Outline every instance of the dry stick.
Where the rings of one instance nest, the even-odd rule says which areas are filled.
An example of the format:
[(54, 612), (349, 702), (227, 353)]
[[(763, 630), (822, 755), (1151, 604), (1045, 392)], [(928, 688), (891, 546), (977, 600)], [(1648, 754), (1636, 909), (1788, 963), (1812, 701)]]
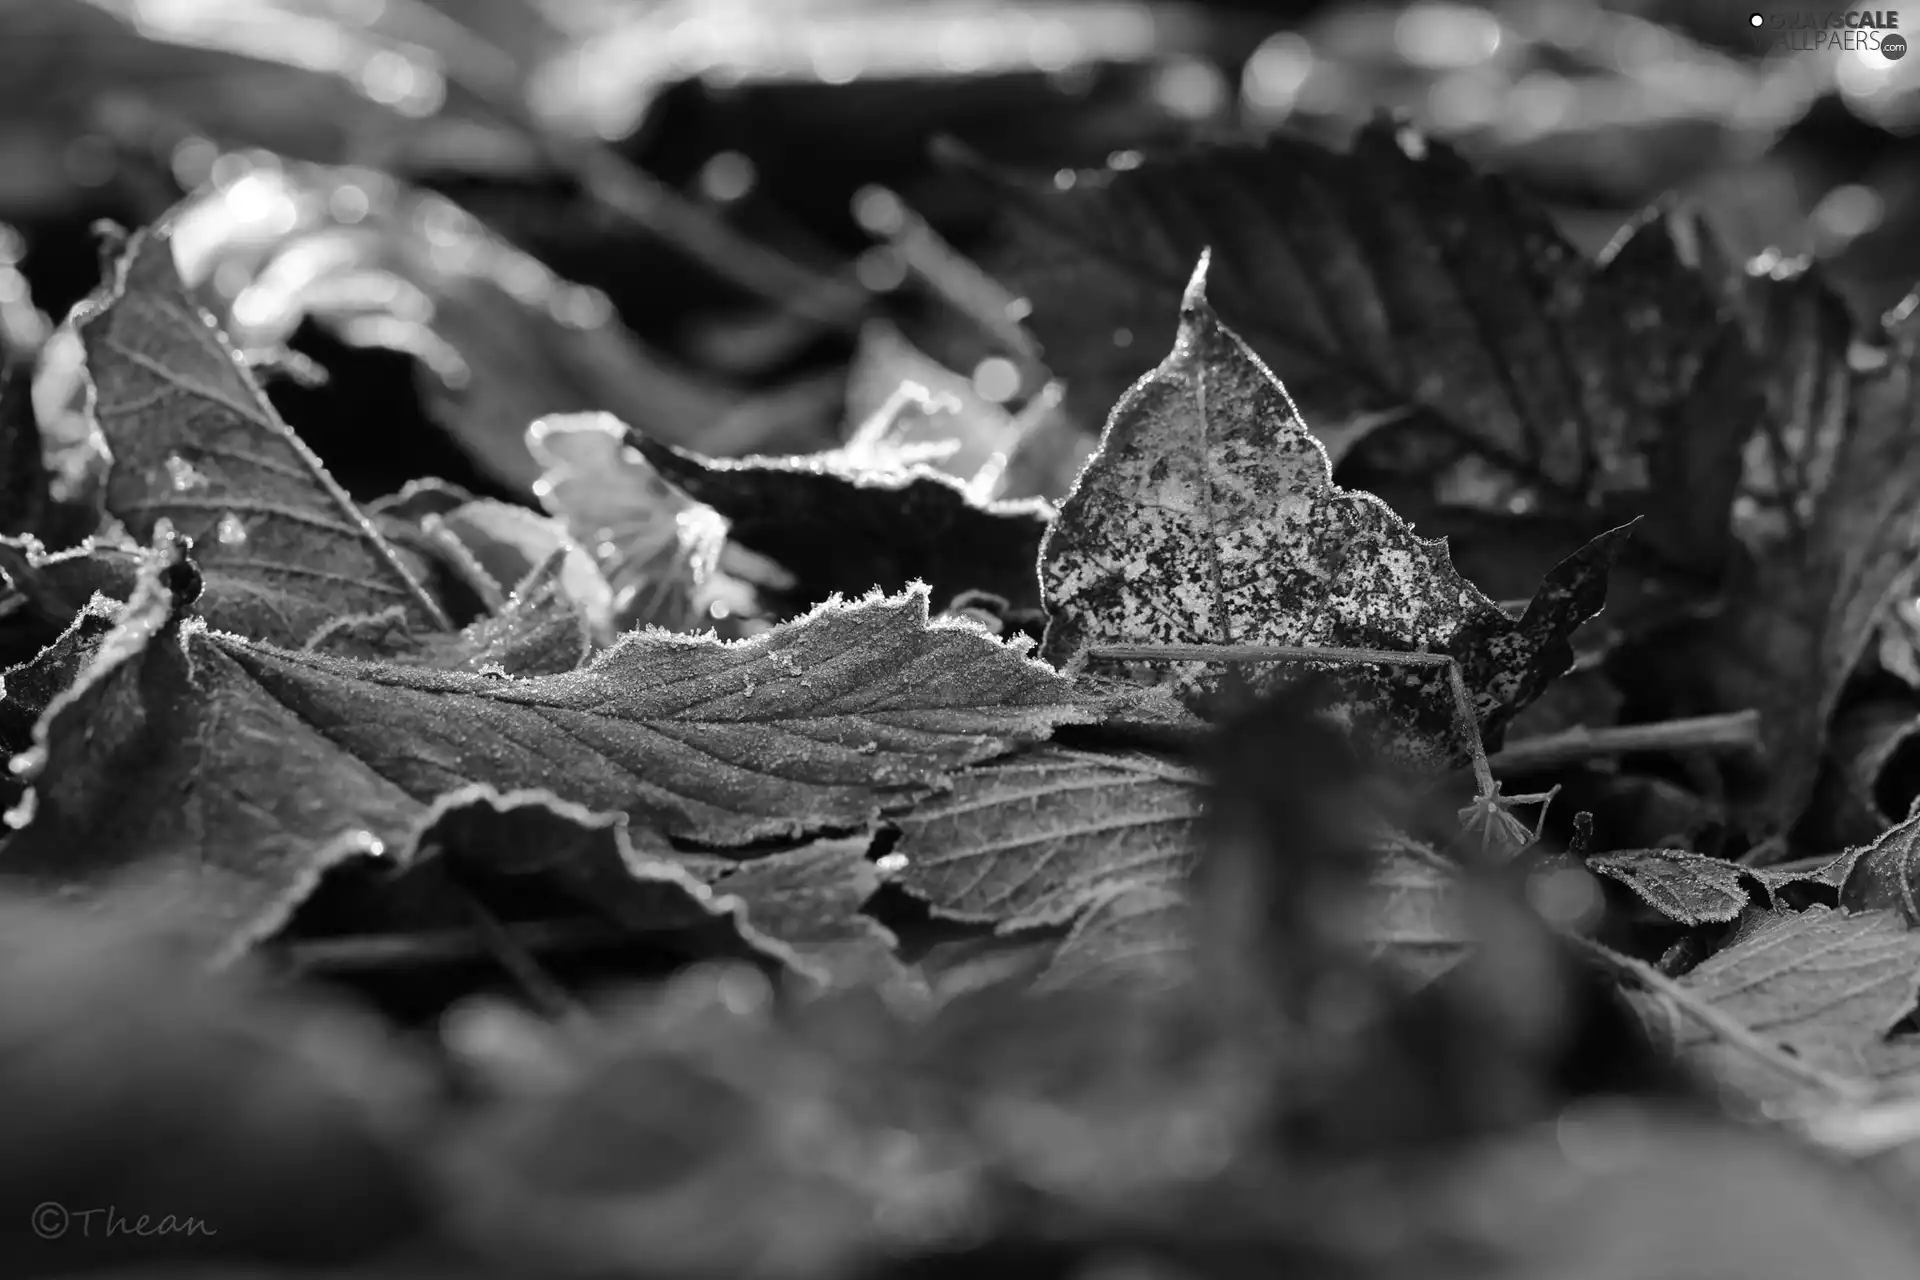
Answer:
[(1019, 361), (1024, 379), (1033, 379), (1042, 371), (1041, 352), (1037, 343), (1016, 318), (1017, 297), (955, 249), (924, 219), (889, 190), (876, 186), (866, 188), (856, 196), (856, 217), (865, 229), (881, 238), (905, 267), (934, 293)]
[(1660, 995), (1717, 1036), (1776, 1071), (1849, 1100), (1860, 1100), (1872, 1096), (1874, 1089), (1819, 1068), (1756, 1035), (1750, 1028), (1698, 998), (1649, 964), (1614, 951), (1586, 937), (1563, 931), (1563, 936), (1619, 975), (1634, 980), (1651, 992)]
[(1542, 769), (1577, 763), (1600, 757), (1649, 751), (1725, 753), (1759, 748), (1760, 712), (1751, 709), (1738, 712), (1602, 728), (1574, 727), (1564, 731), (1518, 740), (1490, 756), (1490, 764), (1501, 770)]
[[(470, 929), (442, 929), (416, 932), (374, 933), (287, 943), (276, 947), (282, 962), (301, 972), (338, 974), (469, 961), (494, 955), (486, 942)], [(632, 937), (597, 916), (533, 922), (499, 923), (499, 928), (517, 949), (529, 952), (553, 953), (616, 945)]]
[(580, 1007), (564, 989), (486, 906), (470, 892), (460, 887), (460, 893), (475, 924), (477, 933), (487, 952), (514, 981), (518, 983), (535, 1007), (555, 1022), (575, 1021), (582, 1013)]
[(735, 231), (729, 224), (632, 165), (607, 146), (557, 138), (549, 131), (545, 139), (552, 154), (574, 173), (588, 194), (605, 206), (628, 217), (728, 281), (789, 312), (829, 328), (853, 328), (866, 311), (873, 297), (851, 272), (822, 273)]

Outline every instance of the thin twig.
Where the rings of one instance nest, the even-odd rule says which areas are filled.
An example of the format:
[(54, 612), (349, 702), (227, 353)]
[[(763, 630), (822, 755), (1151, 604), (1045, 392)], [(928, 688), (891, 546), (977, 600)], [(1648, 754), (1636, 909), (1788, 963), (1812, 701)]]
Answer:
[(1705, 752), (1720, 754), (1759, 749), (1760, 712), (1751, 710), (1641, 724), (1593, 728), (1578, 726), (1560, 732), (1514, 741), (1490, 757), (1491, 765), (1503, 771), (1536, 770), (1583, 762), (1592, 759), (1638, 752)]
[(855, 215), (864, 228), (892, 249), (903, 266), (950, 306), (1021, 363), (1023, 381), (1044, 382), (1041, 348), (1016, 317), (1018, 299), (1001, 284), (955, 250), (931, 225), (889, 189), (870, 185), (855, 196)]
[[(408, 968), (485, 959), (493, 954), (483, 939), (472, 929), (447, 929), (415, 932), (366, 934), (288, 943), (275, 948), (283, 961), (298, 972), (335, 974)], [(534, 953), (575, 951), (618, 944), (627, 935), (597, 916), (548, 921), (504, 923), (499, 926), (517, 948)]]
[(553, 130), (542, 130), (550, 153), (579, 180), (587, 194), (609, 209), (626, 216), (726, 280), (788, 312), (832, 329), (855, 328), (871, 303), (872, 295), (851, 272), (823, 272), (803, 265), (772, 248), (737, 232), (729, 223), (624, 160), (608, 146), (558, 136)]
[(1819, 1068), (1756, 1035), (1750, 1028), (1704, 1001), (1650, 965), (1617, 952), (1578, 934), (1564, 933), (1570, 941), (1621, 976), (1627, 977), (1668, 1001), (1725, 1042), (1736, 1047), (1776, 1071), (1845, 1099), (1859, 1100), (1872, 1096), (1873, 1088)]
[(522, 989), (536, 1009), (558, 1023), (582, 1017), (581, 1007), (524, 946), (503, 926), (501, 922), (473, 893), (460, 889), (480, 939), (490, 956)]

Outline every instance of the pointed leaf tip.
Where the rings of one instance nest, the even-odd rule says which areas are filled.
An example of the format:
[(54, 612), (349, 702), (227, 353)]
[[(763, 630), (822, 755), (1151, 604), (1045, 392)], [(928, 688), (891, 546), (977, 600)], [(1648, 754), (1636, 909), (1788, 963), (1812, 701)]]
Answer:
[(1211, 246), (1202, 249), (1197, 262), (1182, 295), (1180, 311), (1183, 318), (1210, 309), (1206, 288), (1211, 259)]

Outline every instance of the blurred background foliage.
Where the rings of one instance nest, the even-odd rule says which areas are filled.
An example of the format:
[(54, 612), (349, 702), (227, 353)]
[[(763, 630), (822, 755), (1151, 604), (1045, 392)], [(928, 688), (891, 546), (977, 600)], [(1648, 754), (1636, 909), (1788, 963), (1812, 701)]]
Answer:
[[(716, 454), (822, 449), (842, 442), (858, 418), (860, 329), (878, 318), (1011, 410), (1038, 391), (1002, 296), (964, 262), (983, 213), (943, 181), (930, 141), (945, 135), (1001, 165), (1058, 176), (1185, 140), (1289, 130), (1336, 142), (1379, 108), (1401, 112), (1544, 196), (1578, 244), (1597, 250), (1638, 208), (1670, 191), (1694, 200), (1737, 251), (1817, 255), (1861, 315), (1888, 307), (1920, 269), (1920, 58), (1891, 61), (1872, 51), (1770, 49), (1737, 7), (1690, 0), (1518, 0), (1504, 4), (1146, 3), (1120, 0), (0, 0), (0, 334), (12, 354), (32, 355), (99, 275), (94, 220), (141, 224), (197, 190), (196, 227), (181, 236), (182, 267), (243, 343), (264, 350), (288, 344), (329, 376), (277, 382), (275, 400), (353, 491), (370, 497), (430, 473), (523, 501), (530, 472), (518, 435), (532, 415), (564, 408), (608, 408), (651, 433)], [(38, 389), (45, 418), (64, 394), (58, 384)]]

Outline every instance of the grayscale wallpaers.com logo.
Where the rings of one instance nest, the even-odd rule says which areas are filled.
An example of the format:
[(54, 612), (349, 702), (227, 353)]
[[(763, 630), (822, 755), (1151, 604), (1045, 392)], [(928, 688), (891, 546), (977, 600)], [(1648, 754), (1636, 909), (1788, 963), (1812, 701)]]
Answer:
[(1899, 17), (1898, 11), (1830, 11), (1796, 10), (1770, 13), (1752, 12), (1748, 20), (1760, 53), (1827, 51), (1877, 52), (1890, 61), (1897, 61), (1907, 53), (1907, 41), (1898, 33)]

